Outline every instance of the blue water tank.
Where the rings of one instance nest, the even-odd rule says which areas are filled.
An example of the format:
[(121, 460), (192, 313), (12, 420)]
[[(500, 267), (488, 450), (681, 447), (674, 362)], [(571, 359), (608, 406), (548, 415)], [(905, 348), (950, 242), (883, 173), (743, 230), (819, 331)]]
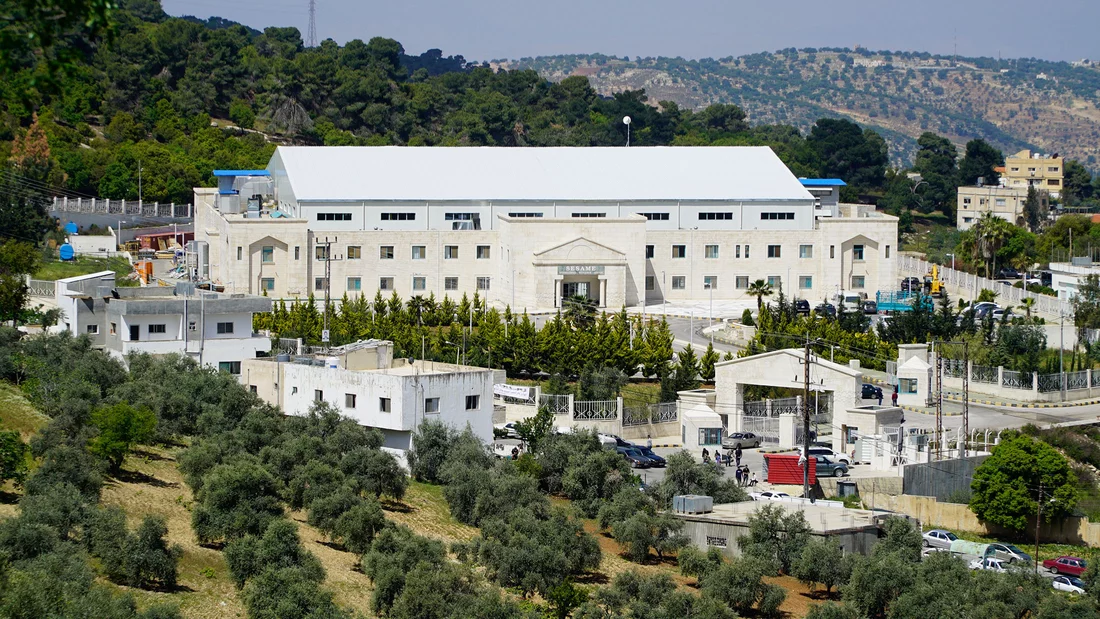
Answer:
[(66, 243), (60, 246), (59, 252), (59, 256), (61, 260), (73, 260), (75, 256), (75, 251), (72, 245)]
[(64, 230), (66, 234), (78, 234), (78, 226), (73, 222), (69, 222), (64, 226)]

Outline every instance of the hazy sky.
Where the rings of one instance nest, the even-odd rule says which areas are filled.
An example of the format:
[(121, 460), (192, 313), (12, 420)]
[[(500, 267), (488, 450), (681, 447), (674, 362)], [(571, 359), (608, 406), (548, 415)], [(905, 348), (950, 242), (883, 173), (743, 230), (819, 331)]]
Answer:
[[(1031, 0), (835, 0), (826, 3), (820, 0), (694, 0), (686, 3), (667, 0), (483, 0), (460, 2), (449, 0), (316, 0), (318, 39), (332, 38), (342, 44), (350, 39), (384, 36), (399, 40), (410, 54), (434, 47), (475, 60), (572, 53), (647, 56), (720, 57), (792, 47), (848, 47), (952, 53), (957, 38), (958, 54), (968, 56), (1035, 57), (1054, 60), (1100, 59), (1100, 38), (1095, 35), (1100, 19), (1100, 3), (1095, 0), (1067, 0), (1049, 5)], [(163, 0), (164, 10), (173, 15), (220, 16), (261, 29), (267, 25), (298, 26), (305, 38), (309, 0)]]

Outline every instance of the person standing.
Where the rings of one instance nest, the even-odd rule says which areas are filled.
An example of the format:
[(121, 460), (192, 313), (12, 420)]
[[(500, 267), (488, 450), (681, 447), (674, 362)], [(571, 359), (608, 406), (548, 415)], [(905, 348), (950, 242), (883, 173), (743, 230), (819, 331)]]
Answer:
[(881, 390), (880, 388), (877, 392), (878, 405), (881, 406), (882, 404), (883, 399), (883, 395)]
[(734, 458), (734, 450), (730, 449), (731, 450), (727, 450), (726, 455), (725, 462), (727, 467), (731, 464)]
[(718, 467), (722, 467), (722, 454), (720, 450), (716, 449), (715, 454), (715, 462)]
[(734, 453), (736, 462), (736, 466), (740, 466), (743, 454), (741, 445), (739, 443), (735, 449)]
[(742, 485), (742, 472), (740, 468), (735, 469), (735, 477), (737, 485), (740, 486)]
[(702, 461), (705, 462), (709, 462), (709, 454), (708, 450), (704, 447), (702, 450)]
[(895, 386), (891, 397), (892, 402), (892, 406), (897, 406), (898, 396), (898, 388), (899, 387)]
[(651, 435), (647, 434), (647, 442), (646, 444), (647, 448), (652, 449), (653, 446), (652, 441)]

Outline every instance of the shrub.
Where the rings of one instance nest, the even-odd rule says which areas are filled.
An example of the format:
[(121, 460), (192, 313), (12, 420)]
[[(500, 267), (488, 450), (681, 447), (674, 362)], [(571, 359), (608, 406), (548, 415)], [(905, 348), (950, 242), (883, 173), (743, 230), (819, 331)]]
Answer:
[(22, 484), (28, 468), (27, 464), (28, 448), (16, 431), (0, 431), (0, 484), (8, 480), (12, 480), (17, 484)]
[(302, 576), (311, 581), (318, 583), (324, 580), (325, 572), (319, 561), (301, 545), (297, 527), (293, 522), (283, 519), (276, 519), (271, 522), (261, 536), (248, 535), (230, 542), (226, 545), (224, 555), (231, 575), (238, 588), (243, 588), (248, 580), (267, 570), (297, 569)]
[(742, 324), (746, 326), (755, 326), (755, 324), (752, 313), (751, 309), (747, 308), (743, 311), (741, 320)]
[(135, 408), (123, 402), (98, 408), (92, 413), (91, 422), (100, 432), (90, 441), (89, 448), (91, 453), (107, 461), (111, 470), (117, 472), (134, 445), (145, 442), (152, 438), (156, 425), (156, 417), (149, 408)]
[(346, 550), (359, 555), (364, 554), (369, 549), (376, 534), (388, 525), (380, 506), (376, 500), (368, 498), (363, 500), (341, 515), (336, 521), (333, 527), (332, 535), (341, 540)]

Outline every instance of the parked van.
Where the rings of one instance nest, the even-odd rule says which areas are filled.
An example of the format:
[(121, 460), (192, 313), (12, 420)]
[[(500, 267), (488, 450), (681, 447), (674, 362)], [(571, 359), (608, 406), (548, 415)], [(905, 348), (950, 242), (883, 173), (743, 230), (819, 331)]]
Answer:
[(845, 293), (834, 295), (835, 303), (839, 311), (841, 308), (846, 312), (862, 312), (862, 306), (863, 300), (862, 296), (856, 293)]

